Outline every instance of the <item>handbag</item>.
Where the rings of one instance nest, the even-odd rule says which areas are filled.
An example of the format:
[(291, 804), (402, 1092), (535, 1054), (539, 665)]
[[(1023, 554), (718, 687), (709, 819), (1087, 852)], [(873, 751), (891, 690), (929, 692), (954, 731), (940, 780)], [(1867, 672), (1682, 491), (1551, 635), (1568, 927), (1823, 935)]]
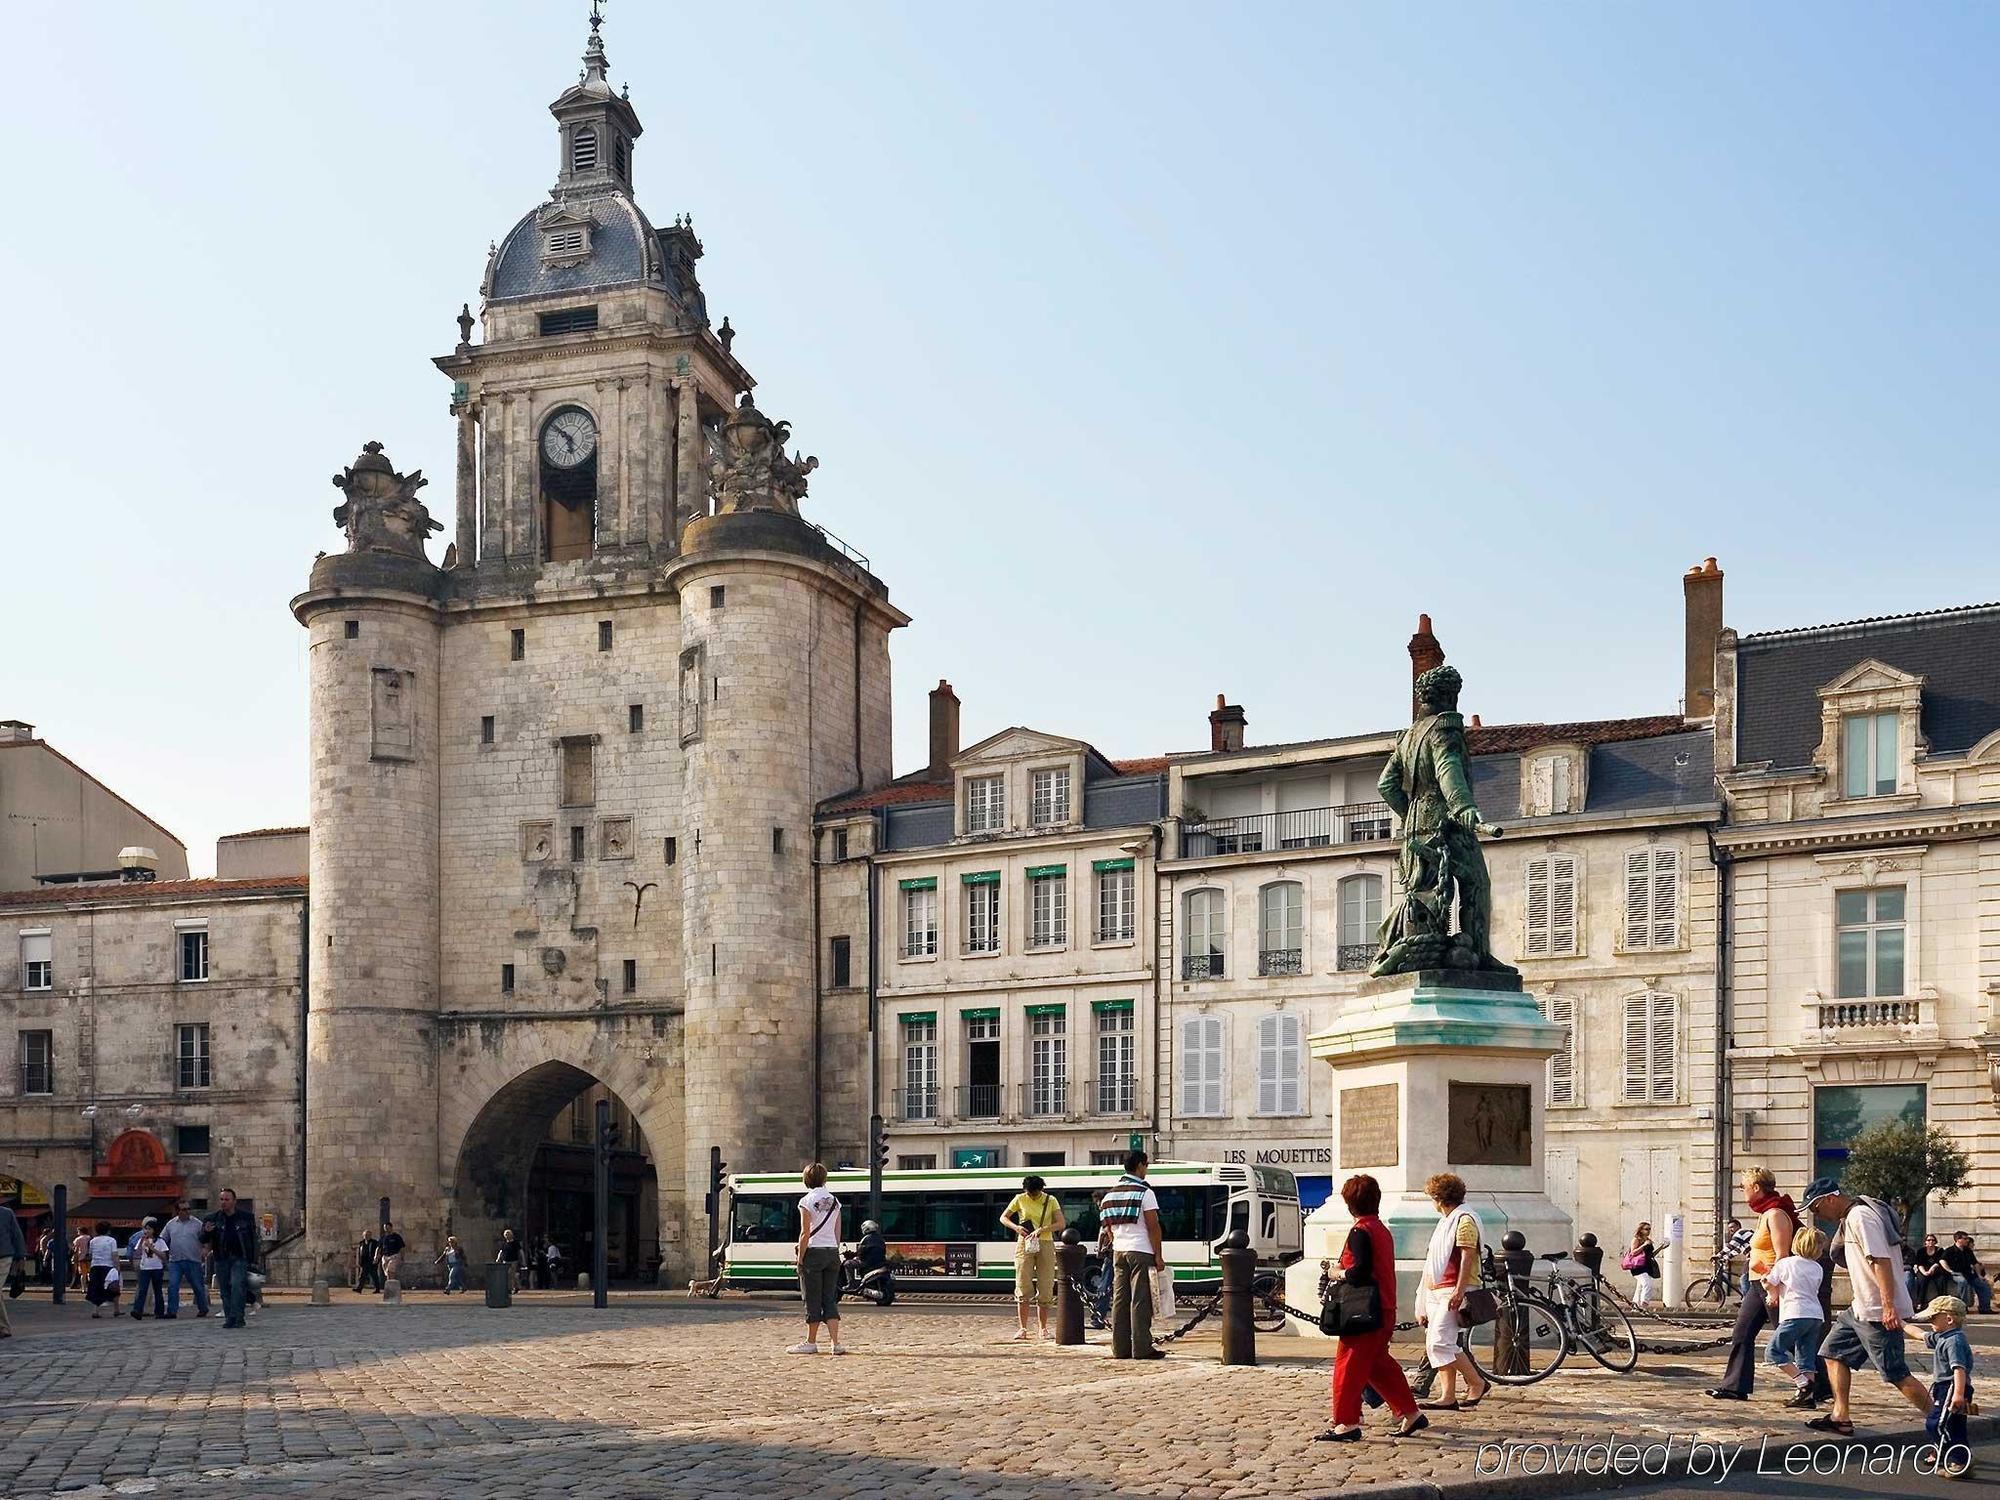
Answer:
[(1356, 1337), (1380, 1331), (1383, 1325), (1383, 1311), (1379, 1287), (1372, 1284), (1364, 1285), (1338, 1281), (1330, 1284), (1323, 1299), (1319, 1323), (1322, 1333), (1334, 1337)]
[(1643, 1270), (1648, 1258), (1642, 1249), (1629, 1250), (1620, 1260), (1621, 1268), (1629, 1272), (1637, 1272)]
[(1155, 1312), (1160, 1318), (1171, 1319), (1175, 1314), (1174, 1271), (1170, 1265), (1158, 1268), (1153, 1272)]
[(1460, 1302), (1459, 1319), (1461, 1327), (1471, 1328), (1495, 1321), (1500, 1316), (1499, 1300), (1493, 1290), (1483, 1287), (1476, 1287), (1466, 1291)]

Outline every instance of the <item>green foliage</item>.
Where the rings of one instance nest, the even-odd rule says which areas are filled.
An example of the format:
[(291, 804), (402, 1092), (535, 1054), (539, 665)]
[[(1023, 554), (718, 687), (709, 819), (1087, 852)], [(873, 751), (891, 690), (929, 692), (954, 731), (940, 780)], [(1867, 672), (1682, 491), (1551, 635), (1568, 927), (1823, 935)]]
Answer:
[(1898, 1119), (1884, 1120), (1854, 1136), (1841, 1178), (1843, 1188), (1891, 1203), (1906, 1220), (1932, 1194), (1947, 1200), (1969, 1186), (1970, 1159), (1944, 1128)]

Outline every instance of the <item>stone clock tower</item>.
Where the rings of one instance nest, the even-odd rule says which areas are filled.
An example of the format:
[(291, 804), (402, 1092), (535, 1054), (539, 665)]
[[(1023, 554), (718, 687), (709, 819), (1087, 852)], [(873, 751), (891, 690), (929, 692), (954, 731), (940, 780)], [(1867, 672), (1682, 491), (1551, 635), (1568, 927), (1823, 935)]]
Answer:
[(669, 1273), (689, 1269), (710, 1145), (741, 1169), (793, 1169), (812, 1151), (815, 959), (810, 920), (813, 809), (822, 798), (890, 778), (889, 632), (907, 621), (866, 566), (798, 514), (815, 461), (786, 451), (789, 428), (758, 411), (728, 323), (713, 327), (695, 270), (703, 249), (686, 219), (657, 229), (632, 194), (641, 120), (625, 91), (613, 91), (595, 17), (579, 81), (553, 102), (559, 157), (554, 189), (491, 249), (478, 317), (463, 311), (457, 348), (441, 359), (456, 424), (455, 524), (441, 567), (426, 558), (422, 476), (400, 474), (374, 443), (341, 478), (349, 550), (322, 557), (292, 610), (311, 633), (313, 954), (308, 1023), (307, 1242), (322, 1261), (340, 1255), (386, 1195), (399, 1228), (419, 1247), (456, 1232), (475, 1259), (528, 1212), (530, 1162), (558, 1112), (595, 1081), (627, 1105), (658, 1178), (658, 1244)]

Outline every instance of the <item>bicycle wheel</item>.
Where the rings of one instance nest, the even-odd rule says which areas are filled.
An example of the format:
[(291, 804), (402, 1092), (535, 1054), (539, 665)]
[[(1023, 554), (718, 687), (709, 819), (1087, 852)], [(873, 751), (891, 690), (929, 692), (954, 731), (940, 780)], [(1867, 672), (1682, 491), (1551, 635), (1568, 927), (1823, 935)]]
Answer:
[(1580, 1292), (1572, 1311), (1571, 1340), (1599, 1364), (1616, 1373), (1626, 1373), (1635, 1368), (1638, 1357), (1638, 1343), (1632, 1323), (1622, 1308), (1592, 1292)]
[(1279, 1300), (1282, 1296), (1283, 1284), (1277, 1277), (1258, 1277), (1253, 1286), (1253, 1325), (1257, 1331), (1268, 1333), (1280, 1332), (1285, 1328), (1287, 1316)]
[(1690, 1310), (1698, 1310), (1710, 1303), (1720, 1305), (1726, 1297), (1726, 1285), (1713, 1275), (1690, 1282), (1684, 1293), (1681, 1303)]
[(1483, 1378), (1507, 1385), (1530, 1385), (1550, 1376), (1564, 1363), (1571, 1344), (1561, 1315), (1554, 1305), (1536, 1293), (1514, 1292), (1501, 1295), (1501, 1315), (1492, 1325), (1492, 1344), (1482, 1347), (1465, 1340), (1465, 1349)]

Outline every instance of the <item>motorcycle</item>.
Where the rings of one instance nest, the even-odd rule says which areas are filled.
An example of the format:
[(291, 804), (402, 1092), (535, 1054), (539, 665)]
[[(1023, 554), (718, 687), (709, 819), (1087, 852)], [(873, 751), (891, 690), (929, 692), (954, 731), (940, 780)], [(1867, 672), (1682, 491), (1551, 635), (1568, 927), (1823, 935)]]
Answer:
[(885, 1264), (866, 1271), (854, 1251), (848, 1251), (843, 1255), (840, 1293), (842, 1297), (860, 1298), (881, 1306), (891, 1305), (895, 1301), (896, 1291), (893, 1273), (889, 1265)]

